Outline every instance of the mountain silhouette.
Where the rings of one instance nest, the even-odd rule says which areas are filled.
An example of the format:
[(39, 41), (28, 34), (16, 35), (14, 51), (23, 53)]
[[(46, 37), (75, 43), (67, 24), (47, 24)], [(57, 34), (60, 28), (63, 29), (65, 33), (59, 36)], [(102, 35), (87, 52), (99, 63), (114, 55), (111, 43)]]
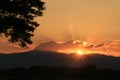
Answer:
[(34, 66), (41, 66), (45, 67), (43, 66), (54, 67), (83, 67), (89, 64), (94, 64), (98, 67), (96, 68), (102, 69), (106, 68), (107, 69), (113, 69), (120, 70), (120, 57), (115, 57), (109, 56), (98, 54), (81, 55), (73, 54), (68, 54), (60, 53), (49, 51), (39, 51), (35, 50), (37, 51), (32, 51), (20, 53), (6, 54), (0, 54), (0, 69), (7, 69), (14, 68), (18, 68), (22, 67), (27, 68)]

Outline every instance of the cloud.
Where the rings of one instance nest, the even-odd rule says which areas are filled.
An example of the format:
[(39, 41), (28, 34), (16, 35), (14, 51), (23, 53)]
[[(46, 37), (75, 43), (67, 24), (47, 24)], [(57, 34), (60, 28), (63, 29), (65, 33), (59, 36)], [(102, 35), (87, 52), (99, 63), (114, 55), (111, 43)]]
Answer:
[(69, 48), (73, 45), (73, 41), (68, 41), (62, 44), (57, 44), (59, 43), (52, 41), (47, 42), (42, 43), (37, 47), (36, 48), (37, 50), (41, 50), (52, 51), (56, 51)]
[(86, 46), (83, 48), (90, 49), (94, 47), (94, 45), (92, 44), (87, 46)]
[(98, 44), (94, 47), (97, 48), (105, 46), (104, 45), (104, 43), (99, 43), (101, 44)]
[(89, 53), (97, 53), (109, 55), (116, 56), (120, 56), (120, 41), (119, 40), (109, 41), (104, 42), (100, 43), (90, 43), (83, 41), (73, 41), (72, 40), (62, 43), (58, 44), (58, 43), (53, 41), (45, 42), (41, 44), (37, 47), (35, 49), (39, 50), (54, 51), (70, 50), (79, 49), (88, 50)]

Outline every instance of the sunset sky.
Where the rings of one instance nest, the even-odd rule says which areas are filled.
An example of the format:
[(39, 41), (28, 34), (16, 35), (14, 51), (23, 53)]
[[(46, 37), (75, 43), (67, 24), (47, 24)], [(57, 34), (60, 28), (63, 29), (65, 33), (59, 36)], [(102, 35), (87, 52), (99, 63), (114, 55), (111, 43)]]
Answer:
[[(37, 19), (42, 24), (36, 32), (36, 34), (37, 38), (40, 35), (44, 36), (46, 39), (55, 40), (60, 40), (77, 39), (91, 41), (105, 41), (114, 40), (118, 40), (120, 39), (119, 35), (120, 35), (120, 14), (120, 1), (118, 0), (73, 0), (44, 0), (46, 3), (46, 10), (43, 17)], [(39, 35), (38, 36), (37, 34), (39, 33)]]
[[(34, 44), (28, 48), (26, 49), (31, 49), (35, 46), (36, 46), (43, 41), (59, 41), (78, 40), (90, 42), (101, 43), (108, 41), (112, 41), (116, 42), (117, 40), (117, 48), (116, 46), (115, 51), (116, 49), (119, 55), (120, 43), (120, 36), (119, 38), (120, 32), (120, 0), (43, 0), (46, 4), (46, 10), (44, 11), (44, 15), (41, 17), (36, 18), (36, 22), (37, 20), (40, 24), (40, 27), (35, 31), (35, 35), (33, 38)], [(14, 44), (10, 44), (4, 39), (2, 37), (0, 44), (7, 44), (9, 45), (6, 45), (0, 46), (0, 52), (9, 52), (19, 50), (17, 51), (21, 50), (18, 46)]]

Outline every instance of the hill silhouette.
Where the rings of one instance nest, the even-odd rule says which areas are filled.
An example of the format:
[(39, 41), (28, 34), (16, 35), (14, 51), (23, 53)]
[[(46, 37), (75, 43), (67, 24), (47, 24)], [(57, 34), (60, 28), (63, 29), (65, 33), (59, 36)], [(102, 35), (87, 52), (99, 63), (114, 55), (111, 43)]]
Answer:
[(30, 51), (28, 52), (19, 53), (7, 54), (0, 54), (0, 69), (5, 69), (18, 68), (22, 67), (25, 68), (29, 68), (33, 66), (38, 66), (45, 67), (43, 66), (52, 67), (69, 67), (78, 68), (83, 67), (89, 64), (94, 64), (96, 65), (98, 69), (107, 69), (120, 70), (120, 57), (115, 57), (109, 56), (98, 54), (81, 55), (73, 54), (68, 54), (60, 53), (49, 51)]

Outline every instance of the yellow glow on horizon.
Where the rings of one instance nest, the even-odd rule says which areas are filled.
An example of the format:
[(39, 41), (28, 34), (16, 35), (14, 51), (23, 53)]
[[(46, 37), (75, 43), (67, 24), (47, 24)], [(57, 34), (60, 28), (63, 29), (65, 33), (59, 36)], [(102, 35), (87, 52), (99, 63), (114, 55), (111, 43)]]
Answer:
[(78, 52), (77, 50), (77, 54), (81, 55), (84, 54), (83, 52), (79, 50)]
[(92, 52), (88, 50), (82, 49), (83, 48), (79, 49), (81, 48), (77, 49), (76, 49), (72, 48), (74, 49), (69, 49), (57, 51), (60, 52), (68, 54), (73, 54), (71, 53), (76, 54), (82, 55), (87, 54), (91, 54)]

